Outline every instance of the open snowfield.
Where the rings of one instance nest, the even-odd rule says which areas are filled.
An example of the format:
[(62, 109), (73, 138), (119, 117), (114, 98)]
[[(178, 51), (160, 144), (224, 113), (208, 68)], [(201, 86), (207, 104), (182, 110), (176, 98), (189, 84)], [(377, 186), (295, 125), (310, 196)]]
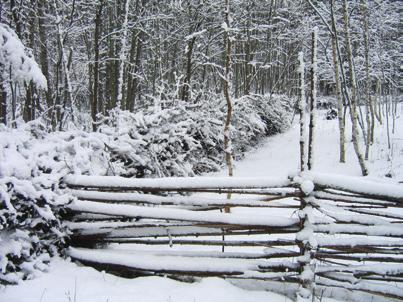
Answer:
[[(25, 281), (16, 286), (9, 286), (0, 288), (0, 302), (11, 302), (142, 302), (197, 302), (201, 301), (218, 302), (228, 301), (235, 302), (286, 302), (290, 300), (283, 296), (265, 291), (250, 291), (239, 288), (223, 280), (216, 278), (207, 278), (195, 283), (183, 283), (162, 277), (148, 277), (133, 279), (126, 279), (99, 272), (92, 268), (80, 266), (67, 260), (56, 258), (51, 263), (48, 273), (41, 273), (33, 280)], [(258, 149), (249, 153), (244, 160), (236, 163), (235, 176), (285, 176), (298, 169), (299, 140), (298, 133), (299, 129), (296, 122), (291, 129), (285, 133), (270, 138)], [(355, 156), (350, 137), (350, 133), (347, 134), (347, 163), (343, 164), (338, 163), (338, 129), (337, 120), (328, 121), (323, 118), (323, 111), (318, 118), (317, 136), (315, 150), (315, 171), (349, 175), (360, 175), (360, 170)], [(384, 177), (387, 173), (393, 176), (394, 180), (403, 181), (403, 118), (396, 119), (395, 131), (390, 138), (392, 149), (391, 153), (387, 147), (387, 131), (385, 125), (377, 127), (376, 141), (372, 147), (368, 164), (371, 177)], [(398, 115), (403, 116), (403, 107), (399, 106)], [(214, 175), (221, 176), (227, 174), (224, 170)], [(330, 299), (322, 299), (327, 302), (334, 301)], [(350, 129), (348, 122), (346, 129)]]

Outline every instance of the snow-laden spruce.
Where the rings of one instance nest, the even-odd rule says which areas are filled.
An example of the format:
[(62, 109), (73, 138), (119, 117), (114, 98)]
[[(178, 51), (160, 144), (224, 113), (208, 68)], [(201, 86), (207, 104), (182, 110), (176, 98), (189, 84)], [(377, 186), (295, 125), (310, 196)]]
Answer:
[[(186, 103), (180, 102), (156, 112), (151, 109), (144, 109), (134, 114), (119, 110), (113, 111), (100, 127), (100, 132), (93, 133), (77, 130), (49, 133), (48, 128), (38, 120), (25, 124), (18, 125), (16, 129), (0, 126), (0, 224), (2, 232), (0, 240), (0, 283), (14, 283), (34, 276), (36, 270), (43, 270), (50, 257), (61, 251), (68, 232), (60, 221), (64, 206), (70, 202), (70, 196), (64, 194), (59, 185), (61, 180), (69, 174), (82, 175), (116, 175), (134, 177), (187, 176), (218, 170), (222, 165), (222, 122), (224, 114), (223, 100), (218, 99), (214, 105), (206, 103), (196, 108), (187, 107)], [(237, 111), (236, 130), (234, 137), (234, 148), (240, 156), (252, 145), (256, 144), (268, 134), (273, 134), (285, 130), (289, 124), (289, 99), (282, 96), (273, 96), (270, 102), (261, 103), (262, 98), (267, 101), (268, 96), (252, 96), (235, 101), (234, 110)]]
[(40, 87), (46, 89), (47, 87), (47, 82), (45, 77), (30, 53), (27, 50), (16, 34), (10, 27), (3, 23), (0, 23), (0, 72), (3, 79), (9, 79), (13, 82), (24, 82), (28, 83), (31, 81)]

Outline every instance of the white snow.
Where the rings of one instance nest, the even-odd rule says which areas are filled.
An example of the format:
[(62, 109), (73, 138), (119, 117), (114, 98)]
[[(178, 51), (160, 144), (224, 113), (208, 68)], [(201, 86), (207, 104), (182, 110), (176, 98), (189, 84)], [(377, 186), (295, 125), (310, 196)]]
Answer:
[(74, 175), (68, 175), (65, 180), (68, 185), (78, 185), (90, 187), (112, 187), (136, 190), (136, 188), (163, 189), (175, 189), (182, 188), (205, 189), (233, 188), (246, 189), (278, 187), (286, 186), (291, 182), (286, 178), (273, 178), (267, 177), (263, 178), (245, 177), (240, 178), (230, 177), (232, 178), (224, 177), (220, 178), (216, 177), (195, 177), (191, 178), (179, 177), (168, 177), (161, 179), (142, 179), (126, 178), (111, 176), (96, 176)]
[[(39, 301), (46, 302), (89, 301), (130, 302), (177, 302), (220, 301), (287, 302), (292, 301), (285, 297), (268, 292), (244, 290), (234, 286), (228, 282), (217, 278), (207, 278), (195, 283), (183, 283), (160, 277), (153, 277), (126, 279), (99, 272), (89, 267), (82, 267), (70, 262), (57, 258), (52, 260), (48, 273), (41, 273), (36, 279), (23, 282), (17, 286), (8, 286), (0, 289), (0, 301), (17, 302)], [(266, 143), (256, 151), (251, 153), (242, 161), (235, 164), (235, 176), (240, 177), (274, 177), (274, 183), (270, 180), (270, 184), (277, 186), (285, 185), (290, 171), (297, 171), (299, 167), (299, 126), (295, 125), (289, 131), (283, 134), (268, 138)], [(346, 181), (350, 176), (360, 176), (360, 168), (356, 160), (351, 141), (351, 126), (349, 120), (346, 125), (347, 135), (346, 157), (347, 162), (343, 164), (338, 163), (338, 130), (337, 120), (327, 121), (323, 119), (323, 112), (318, 112), (315, 155), (315, 175), (316, 179), (325, 183), (328, 179), (322, 173), (333, 173), (345, 175), (336, 180), (343, 186), (349, 186), (353, 190), (361, 188), (358, 183)], [(403, 128), (402, 120), (398, 118), (395, 133), (392, 137), (395, 152), (390, 152), (385, 148), (386, 132), (384, 125), (377, 128), (376, 140), (373, 146), (368, 163), (370, 174), (364, 185), (373, 189), (375, 195), (380, 190), (385, 194), (401, 198), (401, 190), (396, 187), (396, 180), (403, 180), (403, 146), (400, 142), (402, 138)], [(384, 233), (400, 235), (401, 231), (392, 225), (382, 224), (367, 228), (367, 233), (373, 236), (370, 240), (361, 236), (343, 236), (321, 235), (316, 238), (318, 245), (337, 245), (352, 246), (370, 242), (377, 245), (381, 244), (388, 246), (402, 245), (401, 238), (391, 238), (383, 239), (375, 236)], [(380, 272), (401, 271), (401, 264), (381, 267), (357, 266), (356, 270), (376, 269)], [(343, 226), (331, 227), (324, 224), (316, 227), (331, 233), (343, 230)], [(372, 177), (383, 177), (387, 172), (395, 176), (395, 181), (385, 178), (382, 182), (374, 183)], [(220, 176), (228, 175), (225, 170), (215, 174), (218, 178), (214, 185), (221, 185)], [(352, 292), (346, 294), (358, 301), (365, 301)], [(237, 216), (243, 214), (235, 209), (231, 215)], [(272, 213), (277, 215), (282, 209), (276, 209)], [(358, 225), (354, 230), (363, 231)], [(156, 183), (155, 187), (161, 187), (162, 183)], [(307, 183), (306, 193), (311, 191)], [(322, 285), (326, 286), (327, 282), (322, 280)], [(126, 244), (119, 248), (127, 248)], [(269, 222), (273, 222), (270, 215)], [(324, 298), (322, 301), (331, 301)], [(210, 179), (207, 184), (212, 184)], [(234, 180), (234, 185), (239, 180)], [(352, 230), (349, 225), (347, 230)], [(206, 201), (203, 196), (202, 202)]]
[(303, 172), (302, 176), (312, 180), (315, 183), (321, 186), (327, 187), (331, 186), (336, 189), (346, 190), (355, 193), (365, 193), (370, 194), (376, 196), (385, 196), (395, 198), (403, 202), (403, 186), (395, 184), (379, 183), (369, 180), (363, 180), (362, 177), (351, 177), (343, 175), (336, 175), (321, 173), (307, 172)]
[(184, 283), (161, 277), (145, 277), (133, 279), (120, 278), (106, 273), (101, 273), (90, 267), (82, 267), (68, 261), (60, 259), (54, 259), (51, 264), (49, 272), (42, 274), (36, 279), (25, 282), (18, 286), (11, 286), (0, 289), (0, 300), (10, 302), (67, 302), (71, 301), (80, 302), (196, 302), (221, 302), (225, 301), (238, 302), (292, 302), (288, 298), (273, 293), (262, 291), (247, 291), (234, 286), (220, 278), (207, 278), (195, 283)]
[(75, 200), (69, 207), (69, 208), (78, 212), (86, 212), (98, 214), (105, 214), (129, 217), (134, 218), (142, 218), (165, 219), (187, 221), (217, 223), (241, 225), (247, 225), (281, 227), (297, 225), (299, 219), (291, 218), (287, 218), (271, 216), (270, 219), (265, 215), (257, 215), (253, 217), (249, 215), (232, 214), (224, 215), (220, 213), (201, 212), (189, 211), (180, 209), (160, 208), (126, 205), (119, 205), (96, 202), (85, 201), (79, 200)]
[(0, 52), (1, 72), (5, 74), (9, 73), (11, 80), (19, 82), (25, 82), (27, 83), (32, 80), (36, 84), (43, 89), (47, 89), (47, 81), (38, 65), (33, 58), (27, 51), (25, 47), (14, 31), (4, 23), (0, 23)]
[[(299, 126), (294, 120), (294, 124), (289, 131), (267, 138), (266, 143), (257, 150), (248, 154), (243, 161), (233, 163), (236, 167), (234, 172), (237, 177), (287, 177), (290, 173), (294, 175), (299, 171)], [(346, 118), (346, 163), (339, 163), (338, 145), (339, 141), (338, 137), (339, 133), (337, 119), (331, 120), (325, 120), (325, 111), (319, 111), (317, 118), (315, 157), (315, 172), (336, 174), (348, 176), (360, 176), (361, 172), (353, 147), (351, 140), (351, 121)], [(396, 128), (391, 140), (393, 146), (393, 150), (389, 151), (387, 147), (387, 141), (386, 126), (377, 124), (375, 131), (375, 141), (371, 148), (369, 159), (367, 163), (369, 170), (369, 175), (368, 179), (381, 177), (387, 182), (395, 184), (397, 180), (403, 181), (403, 119), (399, 118), (396, 122)], [(395, 180), (383, 177), (390, 172), (394, 176)], [(220, 176), (227, 175), (227, 171), (223, 170), (215, 175)], [(401, 104), (398, 112), (403, 112), (403, 107)]]
[[(82, 200), (87, 200), (107, 202), (143, 203), (147, 204), (166, 205), (188, 205), (203, 206), (235, 204), (235, 205), (246, 206), (252, 205), (255, 207), (267, 207), (284, 205), (284, 203), (279, 204), (275, 202), (269, 202), (271, 203), (264, 202), (267, 198), (267, 196), (255, 197), (254, 196), (247, 200), (240, 198), (228, 200), (228, 199), (219, 198), (220, 196), (203, 197), (201, 196), (188, 196), (184, 197), (180, 196), (162, 196), (128, 192), (130, 193), (122, 192), (105, 192), (81, 190), (70, 190), (70, 193)], [(289, 189), (282, 191), (279, 189), (271, 192), (276, 195), (289, 192)], [(264, 190), (270, 195), (270, 191)]]
[(69, 248), (67, 254), (76, 259), (98, 263), (105, 263), (125, 266), (136, 269), (150, 271), (179, 271), (206, 272), (231, 273), (236, 273), (240, 274), (244, 271), (253, 270), (257, 270), (257, 266), (265, 262), (261, 260), (229, 259), (219, 259), (212, 257), (183, 257), (173, 256), (168, 254), (162, 255), (144, 252), (136, 253), (136, 251), (129, 251), (106, 249), (99, 250), (75, 248)]
[(308, 180), (304, 180), (301, 184), (301, 189), (304, 193), (305, 195), (309, 195), (314, 189), (314, 183), (312, 181)]

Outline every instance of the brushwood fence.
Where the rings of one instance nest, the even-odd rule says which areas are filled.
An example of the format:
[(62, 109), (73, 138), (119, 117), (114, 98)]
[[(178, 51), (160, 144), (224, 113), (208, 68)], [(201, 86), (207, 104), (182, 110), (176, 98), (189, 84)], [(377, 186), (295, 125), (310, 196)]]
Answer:
[[(68, 207), (69, 211), (65, 223), (72, 231), (68, 253), (70, 257), (85, 264), (124, 276), (138, 276), (161, 275), (183, 280), (187, 280), (205, 276), (216, 276), (228, 279), (235, 283), (244, 280), (259, 280), (272, 289), (301, 300), (331, 296), (346, 299), (372, 301), (403, 300), (403, 186), (357, 177), (349, 177), (307, 172), (291, 178), (212, 178), (208, 177), (145, 179), (129, 179), (117, 177), (69, 176), (64, 180), (75, 199)], [(231, 207), (231, 214), (221, 211), (226, 207)]]

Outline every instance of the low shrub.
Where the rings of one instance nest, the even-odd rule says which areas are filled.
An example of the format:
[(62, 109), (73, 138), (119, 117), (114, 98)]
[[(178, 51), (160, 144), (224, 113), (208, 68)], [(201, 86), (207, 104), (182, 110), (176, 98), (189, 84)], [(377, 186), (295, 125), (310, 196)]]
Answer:
[[(90, 133), (80, 130), (57, 132), (51, 132), (39, 121), (22, 124), (14, 129), (1, 126), (0, 137), (0, 283), (15, 283), (22, 279), (32, 278), (37, 270), (44, 270), (50, 257), (60, 252), (64, 246), (68, 231), (63, 225), (61, 219), (65, 206), (71, 199), (60, 186), (61, 179), (68, 174), (103, 175), (118, 175), (128, 177), (190, 176), (218, 170), (224, 165), (223, 133), (226, 105), (222, 98), (213, 96), (204, 102), (192, 104), (174, 100), (163, 108), (148, 107), (135, 113), (113, 109), (103, 120), (98, 132)], [(252, 146), (256, 145), (266, 136), (284, 131), (290, 124), (290, 101), (284, 96), (263, 96), (253, 95), (234, 100), (234, 111), (231, 132), (233, 152), (238, 159)]]

